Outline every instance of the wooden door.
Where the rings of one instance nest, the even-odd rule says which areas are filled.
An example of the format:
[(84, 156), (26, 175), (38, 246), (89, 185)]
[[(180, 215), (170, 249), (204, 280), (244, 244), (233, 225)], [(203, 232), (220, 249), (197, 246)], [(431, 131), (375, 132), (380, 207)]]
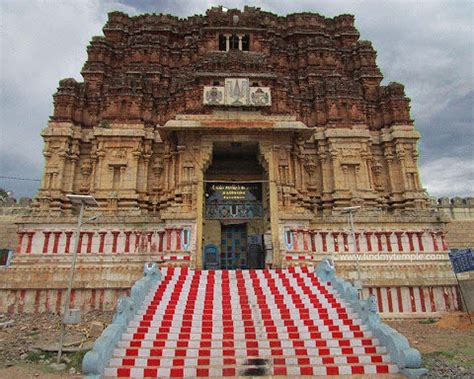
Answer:
[(234, 225), (223, 225), (221, 233), (221, 269), (244, 269), (248, 268), (247, 257), (247, 232), (246, 224), (238, 224)]

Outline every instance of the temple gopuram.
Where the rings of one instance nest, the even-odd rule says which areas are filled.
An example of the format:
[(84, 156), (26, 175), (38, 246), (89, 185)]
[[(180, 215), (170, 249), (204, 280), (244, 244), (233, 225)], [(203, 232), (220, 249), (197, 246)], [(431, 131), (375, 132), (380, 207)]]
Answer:
[[(100, 36), (93, 37), (87, 49), (88, 57), (81, 72), (84, 81), (62, 79), (54, 96), (54, 111), (41, 135), (44, 140), (44, 175), (31, 212), (18, 222), (18, 243), (10, 269), (0, 272), (3, 283), (1, 312), (60, 311), (65, 294), (78, 212), (65, 195), (70, 194), (91, 194), (100, 206), (86, 210), (84, 218), (99, 214), (98, 220), (84, 223), (79, 239), (79, 257), (71, 303), (86, 309), (112, 309), (118, 299), (141, 274), (144, 262), (154, 261), (163, 266), (237, 270), (317, 265), (325, 256), (334, 258), (340, 276), (356, 281), (358, 256), (364, 296), (376, 294), (380, 313), (389, 317), (435, 315), (459, 309), (455, 280), (449, 263), (445, 235), (447, 217), (433, 208), (419, 178), (417, 143), (420, 136), (410, 115), (410, 102), (401, 83), (381, 84), (383, 77), (376, 63), (376, 52), (369, 41), (361, 40), (351, 14), (328, 18), (311, 12), (280, 16), (251, 7), (240, 10), (215, 7), (202, 14), (183, 19), (168, 15), (149, 14), (132, 17), (120, 12), (111, 12)], [(360, 207), (354, 214), (355, 240), (354, 244), (344, 207)]]

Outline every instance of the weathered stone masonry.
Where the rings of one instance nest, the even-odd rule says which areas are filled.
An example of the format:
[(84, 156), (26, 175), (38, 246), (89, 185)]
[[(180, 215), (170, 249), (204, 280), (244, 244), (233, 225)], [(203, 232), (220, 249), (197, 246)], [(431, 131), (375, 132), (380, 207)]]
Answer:
[(1, 308), (13, 311), (31, 311), (31, 300), (25, 300), (35, 288), (54, 291), (54, 300), (40, 292), (37, 304), (60, 304), (65, 282), (75, 218), (66, 193), (92, 194), (99, 202), (100, 222), (83, 227), (76, 291), (83, 307), (98, 307), (97, 290), (102, 294), (101, 306), (109, 308), (118, 294), (128, 289), (132, 280), (139, 277), (142, 263), (151, 259), (171, 265), (203, 266), (204, 249), (216, 240), (220, 242), (227, 221), (206, 220), (205, 183), (213, 179), (261, 182), (263, 216), (249, 225), (265, 238), (266, 264), (277, 268), (295, 264), (314, 264), (333, 253), (344, 276), (355, 279), (355, 263), (346, 219), (337, 208), (352, 205), (363, 206), (356, 216), (357, 244), (361, 257), (365, 293), (377, 293), (381, 310), (389, 315), (437, 313), (459, 308), (457, 296), (446, 253), (445, 226), (449, 219), (431, 207), (428, 196), (420, 184), (417, 165), (419, 132), (415, 131), (403, 85), (397, 83), (381, 86), (382, 76), (376, 64), (376, 53), (369, 42), (360, 40), (351, 15), (328, 18), (308, 12), (281, 17), (247, 6), (243, 11), (212, 8), (206, 14), (182, 19), (167, 15), (146, 15), (131, 17), (119, 12), (110, 13), (103, 36), (93, 38), (88, 48), (88, 58), (82, 70), (84, 82), (64, 78), (54, 96), (54, 113), (43, 132), (45, 165), (44, 176), (31, 213), (19, 222), (18, 245), (13, 266), (0, 274), (4, 283)]

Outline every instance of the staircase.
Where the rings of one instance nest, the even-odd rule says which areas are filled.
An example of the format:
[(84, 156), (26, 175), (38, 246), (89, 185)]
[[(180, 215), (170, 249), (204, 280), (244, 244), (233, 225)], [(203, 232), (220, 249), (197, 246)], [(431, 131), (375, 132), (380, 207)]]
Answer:
[(396, 373), (399, 367), (392, 363), (386, 351), (364, 326), (358, 317), (338, 296), (329, 283), (321, 283), (313, 271), (305, 267), (293, 267), (288, 269), (235, 271), (204, 271), (185, 268), (165, 268), (161, 270), (163, 278), (147, 295), (143, 307), (131, 322), (113, 352), (113, 356), (104, 372), (104, 377), (209, 377), (275, 375), (281, 376), (379, 374)]

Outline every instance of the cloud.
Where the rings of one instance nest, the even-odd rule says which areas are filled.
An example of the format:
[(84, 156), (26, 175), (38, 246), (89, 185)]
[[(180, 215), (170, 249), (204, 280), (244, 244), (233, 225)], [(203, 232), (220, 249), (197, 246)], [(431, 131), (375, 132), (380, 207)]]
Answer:
[[(265, 1), (253, 1), (251, 5), (282, 15), (295, 12), (310, 11), (329, 17), (344, 13), (353, 13), (362, 39), (371, 40), (378, 53), (377, 61), (385, 77), (383, 82), (397, 81), (404, 84), (408, 95), (412, 100), (412, 115), (422, 135), (420, 146), (421, 175), (425, 180), (426, 186), (432, 195), (453, 195), (461, 192), (451, 193), (453, 176), (440, 176), (435, 180), (431, 179), (432, 168), (448, 162), (452, 167), (464, 167), (463, 175), (471, 180), (474, 176), (474, 170), (464, 163), (472, 163), (473, 128), (474, 54), (473, 26), (474, 8), (472, 1), (394, 1), (364, 0), (350, 3), (331, 0), (296, 0), (292, 2)], [(102, 35), (101, 30), (106, 20), (108, 10), (121, 10), (131, 15), (147, 12), (170, 13), (182, 17), (204, 13), (209, 7), (221, 4), (226, 7), (243, 9), (245, 1), (195, 0), (184, 1), (168, 0), (112, 0), (99, 2), (95, 0), (68, 1), (50, 0), (2, 0), (0, 4), (1, 19), (0, 40), (0, 123), (0, 151), (13, 157), (18, 162), (29, 161), (28, 171), (22, 165), (15, 166), (34, 177), (40, 177), (43, 163), (41, 154), (42, 140), (39, 134), (52, 112), (52, 96), (60, 79), (70, 76), (82, 81), (80, 71), (86, 59), (86, 48), (93, 35)], [(19, 196), (34, 193), (19, 182), (8, 184)], [(0, 161), (0, 176), (6, 170), (4, 161)], [(472, 194), (472, 190), (465, 189), (465, 194)]]
[(445, 157), (439, 159), (435, 159), (423, 165), (422, 166), (423, 179), (422, 184), (428, 189), (431, 196), (440, 197), (444, 196), (448, 194), (451, 196), (459, 196), (463, 197), (472, 194), (472, 190), (474, 187), (474, 178), (472, 174), (472, 167), (473, 161), (463, 161), (455, 158)]
[[(43, 163), (42, 152), (43, 142), (39, 132), (46, 126), (53, 109), (52, 95), (56, 90), (59, 80), (66, 77), (72, 77), (82, 81), (80, 71), (87, 57), (86, 47), (92, 36), (100, 34), (109, 10), (119, 9), (132, 13), (134, 9), (118, 3), (108, 2), (100, 4), (93, 0), (69, 1), (20, 1), (0, 1), (1, 25), (0, 44), (0, 150), (4, 159), (0, 159), (0, 176), (41, 177)], [(0, 179), (0, 186), (5, 186), (18, 196), (32, 196), (36, 191), (35, 185), (25, 185), (25, 181), (15, 181)], [(28, 170), (24, 170), (27, 161)]]

